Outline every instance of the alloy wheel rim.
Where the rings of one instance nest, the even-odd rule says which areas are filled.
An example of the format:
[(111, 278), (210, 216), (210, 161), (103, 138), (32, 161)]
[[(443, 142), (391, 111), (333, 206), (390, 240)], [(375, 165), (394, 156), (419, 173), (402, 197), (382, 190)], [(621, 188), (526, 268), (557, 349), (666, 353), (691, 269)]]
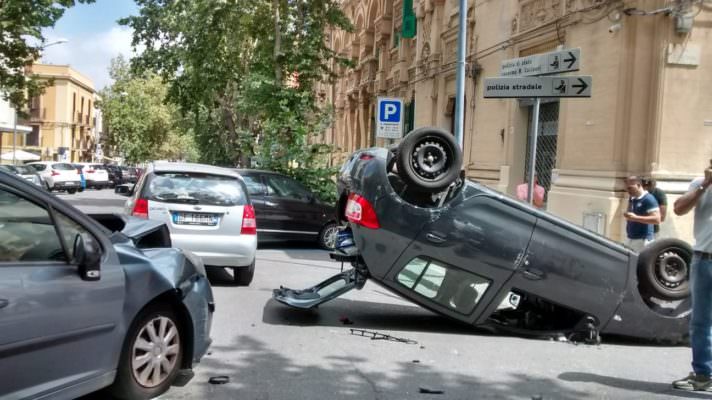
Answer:
[(327, 228), (324, 235), (324, 243), (327, 248), (332, 249), (335, 247), (337, 234), (338, 230), (338, 226), (334, 225)]
[(131, 355), (132, 372), (135, 380), (141, 385), (148, 388), (153, 388), (159, 386), (166, 380), (176, 367), (178, 357), (180, 350), (180, 339), (178, 329), (172, 320), (163, 316), (157, 316), (144, 325), (141, 329), (134, 343)]

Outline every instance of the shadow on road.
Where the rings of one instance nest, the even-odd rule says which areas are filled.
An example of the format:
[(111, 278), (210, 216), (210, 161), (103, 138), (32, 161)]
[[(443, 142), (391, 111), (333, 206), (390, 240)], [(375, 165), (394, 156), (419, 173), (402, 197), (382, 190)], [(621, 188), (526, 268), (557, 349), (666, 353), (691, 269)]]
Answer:
[[(479, 332), (471, 326), (442, 317), (418, 307), (359, 301), (338, 298), (311, 310), (302, 310), (291, 308), (271, 299), (265, 305), (263, 312), (263, 323), (273, 325), (314, 326), (325, 326), (359, 328), (374, 330), (385, 330), (459, 334), (474, 334)], [(345, 318), (354, 323), (347, 325), (340, 321)]]
[[(440, 373), (427, 364), (415, 364), (405, 353), (403, 362), (398, 362), (388, 374), (378, 370), (367, 359), (347, 354), (325, 358), (319, 367), (303, 360), (308, 359), (299, 354), (299, 349), (285, 353), (276, 352), (259, 339), (249, 335), (237, 335), (228, 346), (212, 346), (213, 354), (219, 354), (221, 359), (234, 360), (230, 362), (219, 361), (212, 355), (204, 359), (200, 366), (201, 373), (208, 376), (192, 381), (189, 394), (186, 389), (173, 388), (167, 397), (174, 399), (198, 398), (215, 400), (240, 399), (377, 399), (381, 398), (396, 399), (528, 399), (532, 398), (555, 399), (569, 399), (591, 397), (594, 393), (563, 387), (558, 381), (522, 374), (508, 375), (500, 381), (484, 381), (478, 377), (478, 372), (464, 367), (462, 373)], [(230, 377), (230, 382), (223, 385), (212, 385), (207, 382), (207, 377), (223, 375)], [(419, 394), (420, 387), (444, 391), (441, 395)]]
[[(611, 387), (633, 391), (649, 393), (658, 395), (665, 394), (671, 397), (699, 399), (710, 399), (712, 398), (708, 393), (694, 392), (690, 392), (673, 389), (670, 382), (654, 382), (634, 380), (580, 372), (567, 372), (559, 375), (559, 379), (570, 382), (590, 382)], [(684, 370), (681, 375), (684, 374)]]

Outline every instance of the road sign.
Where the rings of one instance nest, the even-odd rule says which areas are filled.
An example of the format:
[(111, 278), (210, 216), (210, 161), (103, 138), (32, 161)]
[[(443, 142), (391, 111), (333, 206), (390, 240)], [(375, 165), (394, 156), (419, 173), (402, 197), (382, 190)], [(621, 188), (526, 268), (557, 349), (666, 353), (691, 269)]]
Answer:
[(378, 100), (376, 118), (376, 137), (394, 139), (398, 139), (402, 137), (403, 125), (403, 103), (402, 99), (394, 98), (385, 98), (379, 97)]
[(579, 70), (580, 48), (575, 48), (524, 57), (506, 60), (501, 63), (500, 76), (506, 77), (531, 76), (553, 74)]
[(484, 98), (523, 98), (546, 97), (591, 97), (592, 76), (540, 76), (538, 77), (498, 78), (485, 78), (484, 83)]

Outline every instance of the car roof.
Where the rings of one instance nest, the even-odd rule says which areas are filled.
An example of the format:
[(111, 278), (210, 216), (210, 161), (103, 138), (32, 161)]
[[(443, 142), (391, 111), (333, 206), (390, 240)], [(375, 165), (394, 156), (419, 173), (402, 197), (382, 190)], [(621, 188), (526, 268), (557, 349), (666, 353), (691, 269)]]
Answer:
[(153, 172), (187, 172), (220, 175), (241, 178), (238, 172), (232, 169), (202, 164), (169, 162), (154, 162), (149, 169)]
[(278, 172), (266, 170), (252, 169), (234, 169), (240, 174), (252, 174), (256, 173), (267, 174), (277, 175), (284, 176), (288, 176)]

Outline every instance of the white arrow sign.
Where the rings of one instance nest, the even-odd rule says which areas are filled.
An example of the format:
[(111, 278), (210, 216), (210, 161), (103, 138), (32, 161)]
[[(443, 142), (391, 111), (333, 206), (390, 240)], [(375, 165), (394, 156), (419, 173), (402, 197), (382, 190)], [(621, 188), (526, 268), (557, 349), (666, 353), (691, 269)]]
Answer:
[(579, 70), (580, 48), (575, 48), (524, 57), (506, 60), (501, 63), (500, 76), (505, 77), (530, 76), (553, 74)]
[(592, 76), (538, 76), (536, 77), (502, 78), (485, 78), (484, 83), (484, 98), (522, 98), (545, 97), (591, 97)]

